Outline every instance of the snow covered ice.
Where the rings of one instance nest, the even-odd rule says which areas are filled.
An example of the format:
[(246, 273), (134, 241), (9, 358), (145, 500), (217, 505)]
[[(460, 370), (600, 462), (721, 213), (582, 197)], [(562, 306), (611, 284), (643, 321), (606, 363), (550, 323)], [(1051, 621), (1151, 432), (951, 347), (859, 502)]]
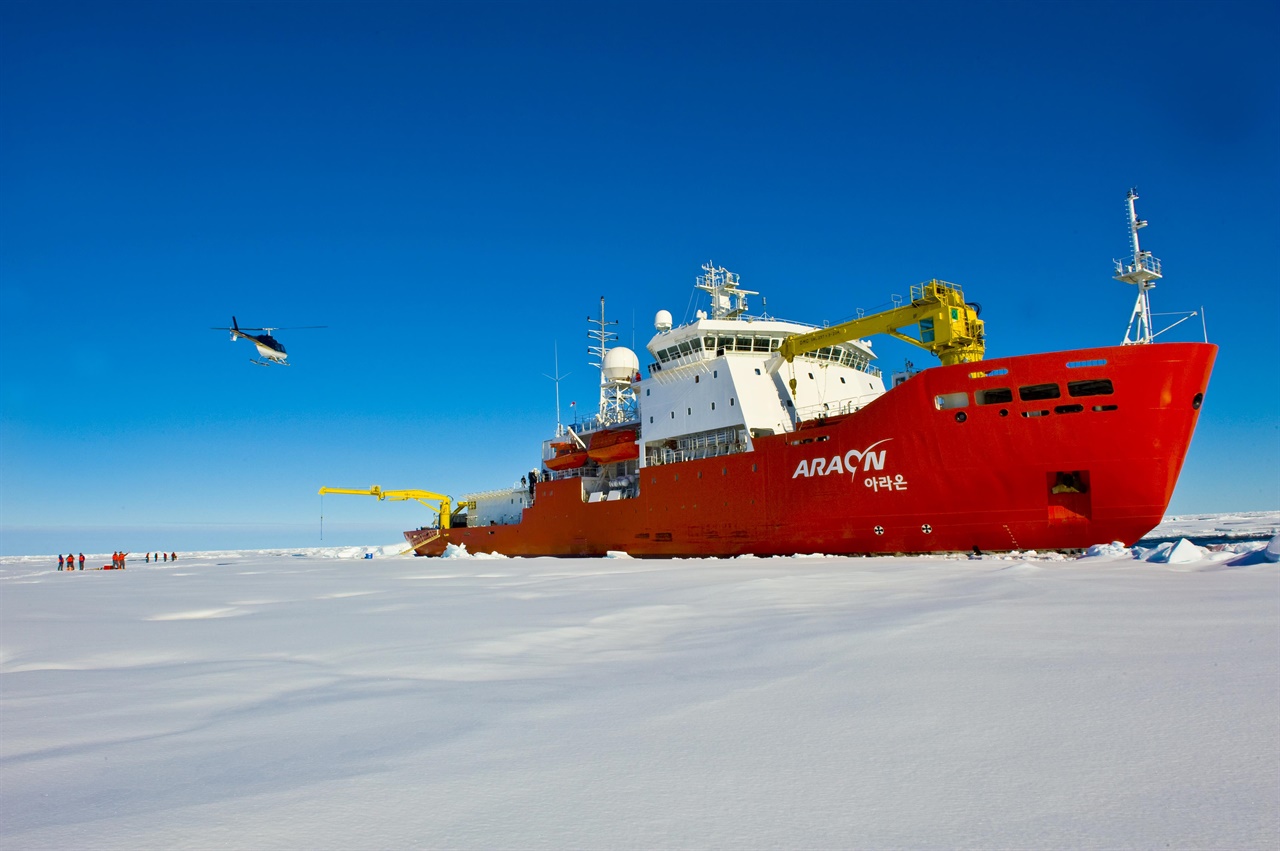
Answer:
[(1150, 551), (1097, 547), (1083, 559), (1025, 554), (966, 558), (507, 559), (395, 557), (401, 546), (195, 554), (157, 565), (131, 560), (126, 571), (59, 573), (49, 559), (0, 558), (0, 784), (4, 848), (136, 847), (761, 848), (1275, 848), (1280, 841), (1280, 574), (1263, 541), (1220, 548), (1169, 546), (1165, 563), (1144, 558)]

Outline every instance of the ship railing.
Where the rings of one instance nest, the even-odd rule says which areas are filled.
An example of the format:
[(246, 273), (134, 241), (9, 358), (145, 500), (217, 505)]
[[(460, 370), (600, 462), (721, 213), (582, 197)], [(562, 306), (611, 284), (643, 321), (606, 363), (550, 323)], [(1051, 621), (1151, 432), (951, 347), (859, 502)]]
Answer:
[(738, 436), (736, 428), (719, 432), (703, 435), (683, 441), (676, 448), (662, 447), (648, 450), (646, 454), (646, 465), (653, 466), (724, 456), (745, 451), (746, 446)]
[(566, 480), (578, 478), (594, 478), (600, 476), (600, 471), (599, 466), (593, 463), (588, 463), (582, 467), (558, 471), (548, 471), (551, 480)]
[(855, 400), (847, 400), (839, 403), (821, 403), (802, 407), (796, 409), (797, 418), (802, 421), (826, 417), (848, 414), (859, 410), (861, 406)]

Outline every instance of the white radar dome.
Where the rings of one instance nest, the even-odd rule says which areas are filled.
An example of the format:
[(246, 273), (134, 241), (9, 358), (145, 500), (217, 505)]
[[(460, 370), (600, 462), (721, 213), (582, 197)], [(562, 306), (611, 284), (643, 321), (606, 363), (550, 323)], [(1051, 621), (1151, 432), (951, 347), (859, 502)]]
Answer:
[(638, 358), (634, 352), (624, 347), (617, 347), (610, 350), (605, 354), (602, 371), (606, 380), (619, 383), (630, 382), (639, 371), (640, 364)]
[(672, 326), (672, 316), (670, 312), (666, 310), (659, 310), (656, 315), (654, 322), (656, 330), (661, 332), (670, 330)]

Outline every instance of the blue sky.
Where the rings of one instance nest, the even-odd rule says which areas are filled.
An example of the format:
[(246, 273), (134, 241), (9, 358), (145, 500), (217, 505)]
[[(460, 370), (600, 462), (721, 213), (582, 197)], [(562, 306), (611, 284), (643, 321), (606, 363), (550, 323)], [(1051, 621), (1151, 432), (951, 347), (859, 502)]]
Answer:
[[(559, 344), (563, 402), (594, 403), (596, 374), (587, 364), (585, 318), (605, 295), (625, 344), (647, 342), (658, 308), (686, 317), (697, 267), (711, 258), (767, 297), (770, 314), (808, 322), (839, 321), (933, 276), (956, 282), (984, 306), (990, 356), (1109, 344), (1122, 338), (1134, 291), (1109, 277), (1127, 248), (1123, 195), (1136, 184), (1145, 245), (1165, 262), (1156, 311), (1205, 309), (1210, 338), (1223, 348), (1171, 512), (1262, 510), (1280, 505), (1280, 391), (1275, 352), (1280, 94), (1272, 53), (1280, 22), (1275, 3), (626, 3), (8, 3), (0, 5), (0, 487), (0, 552), (316, 545), (320, 540), (320, 485), (413, 487), (457, 493), (509, 484), (537, 461), (538, 443), (554, 425), (553, 344)], [(331, 496), (323, 502), (325, 543), (381, 542), (426, 519), (424, 508)], [(250, 346), (213, 330), (235, 314), (244, 325), (329, 327), (283, 333), (292, 368), (252, 367)], [(928, 357), (876, 340), (885, 368)], [(1198, 319), (1167, 338), (1197, 339)]]

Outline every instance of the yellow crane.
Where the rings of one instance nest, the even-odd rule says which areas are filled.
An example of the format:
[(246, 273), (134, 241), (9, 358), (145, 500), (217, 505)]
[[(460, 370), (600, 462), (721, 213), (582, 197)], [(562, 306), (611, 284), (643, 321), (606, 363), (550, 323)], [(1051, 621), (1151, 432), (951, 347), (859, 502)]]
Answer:
[[(770, 373), (776, 373), (783, 361), (791, 363), (796, 356), (875, 334), (886, 334), (929, 351), (938, 356), (944, 365), (981, 361), (985, 351), (983, 324), (975, 306), (966, 302), (959, 286), (935, 279), (911, 289), (912, 301), (899, 307), (832, 326), (784, 338), (769, 366)], [(918, 338), (903, 331), (913, 327), (917, 330)], [(792, 376), (789, 387), (795, 393), (796, 381)]]
[(319, 495), (330, 494), (341, 494), (373, 496), (380, 500), (405, 501), (412, 500), (417, 501), (432, 510), (438, 516), (438, 525), (440, 529), (448, 529), (451, 525), (451, 517), (454, 512), (467, 508), (474, 510), (476, 506), (474, 501), (460, 502), (456, 509), (452, 508), (452, 500), (450, 496), (423, 490), (414, 489), (384, 490), (376, 484), (367, 489), (354, 489), (322, 487), (319, 491)]

